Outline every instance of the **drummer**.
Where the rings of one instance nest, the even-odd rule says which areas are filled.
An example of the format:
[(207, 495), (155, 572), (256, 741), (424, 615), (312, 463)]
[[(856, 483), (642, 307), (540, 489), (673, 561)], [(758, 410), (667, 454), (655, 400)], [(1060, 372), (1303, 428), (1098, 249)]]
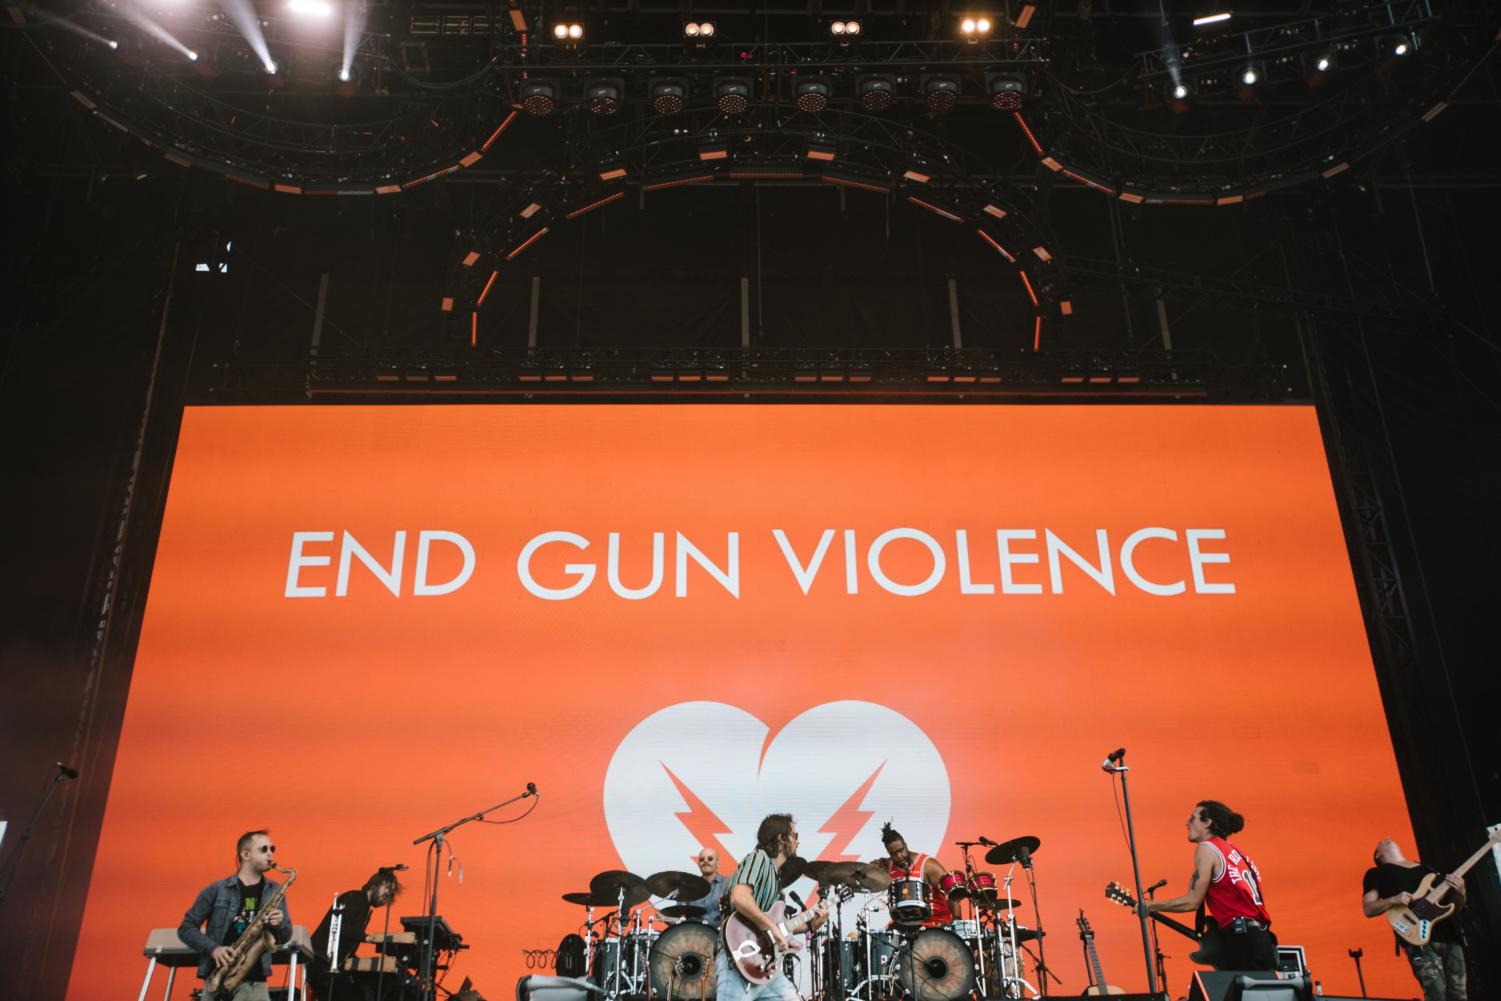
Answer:
[(921, 923), (925, 927), (945, 926), (955, 920), (941, 884), (946, 871), (936, 858), (922, 853), (912, 853), (902, 835), (894, 829), (891, 823), (887, 821), (882, 828), (882, 841), (888, 853), (887, 858), (878, 861), (886, 864), (894, 882), (902, 879), (922, 878), (928, 885), (931, 914)]
[(721, 920), (721, 901), (727, 891), (729, 884), (729, 878), (719, 873), (720, 860), (717, 850), (705, 846), (698, 854), (695, 860), (702, 876), (709, 884), (709, 892), (704, 896), (698, 899), (682, 902), (702, 909), (702, 914), (684, 918), (662, 917), (663, 921), (669, 924), (678, 924), (684, 921), (694, 921), (718, 927)]

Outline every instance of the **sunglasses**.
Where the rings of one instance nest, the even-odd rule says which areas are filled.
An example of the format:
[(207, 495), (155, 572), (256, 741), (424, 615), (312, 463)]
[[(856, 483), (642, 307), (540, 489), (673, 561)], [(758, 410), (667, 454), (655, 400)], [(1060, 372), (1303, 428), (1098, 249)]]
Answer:
[(274, 854), (276, 850), (276, 846), (268, 844), (260, 847), (257, 851), (268, 854)]

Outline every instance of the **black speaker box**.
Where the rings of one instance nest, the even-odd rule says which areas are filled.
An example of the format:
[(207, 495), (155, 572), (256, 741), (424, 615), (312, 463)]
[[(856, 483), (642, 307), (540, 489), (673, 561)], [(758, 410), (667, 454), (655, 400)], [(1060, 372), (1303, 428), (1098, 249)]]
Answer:
[[(1276, 982), (1277, 973), (1266, 971), (1196, 971), (1189, 985), (1188, 1001), (1308, 1001), (1313, 996), (1309, 982), (1300, 979)], [(1259, 982), (1258, 986), (1243, 989), (1236, 983), (1240, 977), (1250, 977)]]
[[(1101, 1001), (1170, 1001), (1170, 995), (1164, 992), (1154, 993), (1136, 993), (1100, 995)], [(1076, 994), (1062, 995), (1043, 996), (1039, 1001), (1078, 1001), (1080, 995)]]

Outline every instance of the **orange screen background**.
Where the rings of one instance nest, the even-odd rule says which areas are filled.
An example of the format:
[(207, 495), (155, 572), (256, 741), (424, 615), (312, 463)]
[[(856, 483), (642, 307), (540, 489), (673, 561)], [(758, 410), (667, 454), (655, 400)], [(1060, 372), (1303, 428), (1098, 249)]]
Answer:
[[(750, 848), (759, 816), (781, 806), (797, 814), (805, 856), (876, 855), (885, 819), (953, 869), (956, 838), (1040, 836), (1036, 873), (1056, 993), (1078, 994), (1086, 981), (1074, 919), (1082, 907), (1094, 926), (1107, 980), (1140, 991), (1146, 980), (1135, 918), (1101, 895), (1108, 880), (1130, 881), (1130, 861), (1102, 757), (1125, 744), (1144, 882), (1169, 877), (1164, 894), (1183, 893), (1192, 862), (1183, 823), (1196, 799), (1221, 798), (1249, 819), (1236, 841), (1258, 861), (1280, 941), (1303, 946), (1327, 993), (1357, 993), (1348, 947), (1364, 947), (1371, 994), (1411, 996), (1415, 989), (1384, 922), (1361, 917), (1360, 880), (1380, 836), (1412, 841), (1313, 408), (1306, 407), (642, 406), (191, 408), (186, 413), (69, 994), (80, 1001), (135, 995), (148, 929), (176, 924), (200, 887), (233, 871), (233, 839), (246, 828), (270, 827), (281, 863), (301, 871), (289, 897), (294, 922), (313, 928), (333, 897), (385, 863), (412, 865), (396, 914), (421, 914), (422, 834), (538, 783), (538, 808), (514, 826), (467, 825), (452, 837), (459, 864), (441, 883), (441, 912), (469, 943), (447, 985), (468, 975), (492, 998), (509, 996), (527, 948), (553, 948), (582, 916), (558, 898), (603, 869), (649, 865), (687, 869), (699, 841), (713, 837), (733, 859)], [(1190, 578), (1187, 593), (1163, 598), (1128, 585), (1116, 561), (1114, 597), (1065, 560), (1063, 594), (1050, 593), (1047, 557), (1013, 571), (1044, 594), (960, 594), (954, 531), (967, 530), (973, 582), (998, 582), (996, 529), (1055, 534), (1093, 560), (1096, 529), (1108, 529), (1111, 548), (1145, 525), (1175, 529), (1179, 543), (1144, 542), (1135, 565), (1150, 580)], [(864, 561), (872, 539), (898, 526), (925, 531), (945, 548), (947, 574), (928, 594), (901, 597), (876, 586)], [(412, 595), (415, 540), (422, 529), (460, 533), (477, 555), (469, 582), (446, 596)], [(566, 587), (565, 563), (596, 563), (594, 584), (571, 601), (534, 598), (518, 580), (517, 553), (545, 531), (574, 531), (591, 547), (543, 546), (532, 563), (539, 585)], [(408, 532), (400, 598), (354, 561), (345, 598), (334, 595), (342, 531), (389, 565), (395, 531)], [(723, 568), (729, 531), (741, 539), (738, 600), (689, 560), (686, 597), (674, 595), (677, 531)], [(665, 532), (664, 582), (655, 596), (625, 601), (606, 584), (607, 533), (620, 532), (622, 583), (641, 588), (651, 575), (651, 532)], [(1206, 526), (1227, 532), (1204, 549), (1231, 554), (1204, 574), (1236, 594), (1195, 594), (1181, 535)], [(300, 585), (327, 587), (327, 598), (284, 597), (293, 532), (333, 531), (335, 541), (305, 546), (334, 564), (302, 568)], [(880, 566), (901, 584), (923, 581), (934, 561), (909, 538), (888, 545)], [(839, 530), (805, 596), (771, 532), (780, 527), (804, 564), (825, 528)], [(1180, 995), (1189, 976), (1188, 941), (1164, 932), (1171, 990)], [(434, 544), (429, 580), (449, 580), (460, 565), (454, 548)], [(843, 529), (858, 539), (858, 594), (846, 594)], [(1036, 922), (1021, 878), (1024, 924)]]

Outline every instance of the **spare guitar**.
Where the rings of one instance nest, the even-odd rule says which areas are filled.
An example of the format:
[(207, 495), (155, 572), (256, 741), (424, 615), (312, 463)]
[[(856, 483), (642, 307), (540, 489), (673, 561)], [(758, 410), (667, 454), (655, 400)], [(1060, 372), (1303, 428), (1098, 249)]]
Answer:
[[(756, 985), (766, 984), (775, 976), (780, 967), (781, 958), (788, 951), (777, 948), (770, 933), (754, 927), (736, 912), (732, 911), (724, 926), (724, 935), (729, 957), (746, 981)], [(785, 905), (779, 899), (767, 914), (788, 938), (800, 932), (818, 915), (826, 911), (822, 901), (817, 908), (787, 918)], [(843, 887), (835, 894), (841, 904), (848, 896)]]
[[(1387, 910), (1386, 917), (1398, 937), (1415, 946), (1427, 946), (1436, 925), (1452, 916), (1458, 908), (1457, 904), (1443, 902), (1450, 888), (1444, 877), (1431, 873), (1425, 876), (1414, 893), (1412, 903), (1406, 907)], [(1501, 842), (1501, 829), (1492, 833), (1481, 847), (1451, 874), (1461, 877), (1483, 857), (1496, 844)]]
[(1091, 985), (1084, 990), (1083, 995), (1117, 995), (1126, 993), (1123, 988), (1106, 983), (1099, 958), (1095, 947), (1093, 932), (1081, 908), (1076, 922), (1080, 931), (1080, 937), (1084, 945), (1087, 966), (1091, 979)]
[[(1154, 913), (1149, 916), (1155, 921), (1197, 942), (1199, 947), (1187, 957), (1197, 965), (1215, 966), (1223, 951), (1218, 927), (1211, 919), (1201, 934), (1189, 926), (1159, 913)], [(1136, 911), (1138, 902), (1117, 882), (1112, 881), (1106, 888), (1105, 894), (1108, 899)]]

